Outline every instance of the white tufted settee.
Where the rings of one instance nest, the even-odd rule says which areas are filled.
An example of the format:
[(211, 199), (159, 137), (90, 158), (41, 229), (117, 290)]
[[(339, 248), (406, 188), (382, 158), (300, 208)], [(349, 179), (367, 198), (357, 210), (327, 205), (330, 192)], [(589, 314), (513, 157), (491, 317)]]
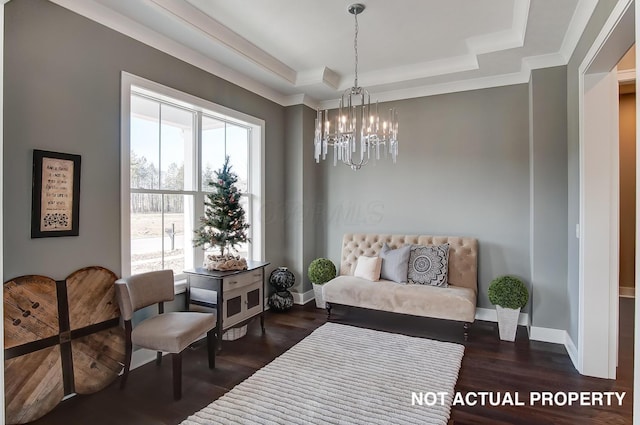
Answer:
[[(339, 276), (323, 285), (323, 293), (329, 314), (332, 304), (345, 305), (411, 315), (459, 321), (464, 322), (465, 340), (467, 336), (469, 324), (475, 320), (477, 293), (477, 262), (478, 242), (475, 238), (417, 235), (345, 234), (343, 238), (342, 253)], [(352, 276), (359, 256), (378, 256), (385, 242), (393, 249), (409, 244), (432, 245), (449, 244), (448, 287), (438, 287), (427, 285), (401, 284), (386, 280), (374, 282)]]

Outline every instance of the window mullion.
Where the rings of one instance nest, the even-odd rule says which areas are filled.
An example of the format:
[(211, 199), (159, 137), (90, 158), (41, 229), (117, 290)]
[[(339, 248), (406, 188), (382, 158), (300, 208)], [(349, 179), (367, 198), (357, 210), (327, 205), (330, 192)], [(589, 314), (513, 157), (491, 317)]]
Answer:
[(195, 195), (198, 191), (192, 191), (170, 190), (159, 190), (149, 189), (131, 188), (130, 191), (132, 193), (141, 193), (156, 194), (179, 195)]
[(158, 115), (159, 119), (158, 120), (158, 176), (157, 174), (158, 182), (158, 187), (157, 185), (158, 190), (162, 189), (161, 183), (162, 154), (162, 103), (158, 101), (158, 110), (159, 108)]
[[(204, 205), (203, 186), (203, 170), (202, 166), (203, 162), (202, 154), (203, 132), (203, 126), (202, 122), (203, 114), (199, 110), (196, 114), (195, 125), (196, 127), (194, 133), (196, 147), (195, 151), (196, 157), (196, 163), (194, 169), (196, 173), (195, 178), (196, 190), (193, 197), (192, 215), (193, 231), (198, 225), (199, 220), (198, 207)], [(198, 264), (203, 264), (204, 258), (204, 254), (202, 249), (196, 248), (191, 242), (189, 245), (192, 250), (192, 255), (195, 263), (188, 266), (190, 267), (194, 267)], [(187, 236), (185, 231), (185, 250), (187, 245), (186, 240)]]
[(165, 195), (160, 195), (161, 199), (161, 227), (160, 231), (161, 243), (161, 266), (163, 270), (165, 267), (165, 239), (164, 235), (165, 229), (165, 216), (164, 212), (165, 210), (164, 205), (165, 199)]
[(201, 192), (203, 183), (202, 178), (203, 171), (202, 166), (202, 142), (203, 138), (202, 123), (202, 112), (196, 112), (195, 123), (194, 137), (195, 147), (195, 165), (194, 169), (196, 174), (195, 179), (195, 184), (196, 192)]

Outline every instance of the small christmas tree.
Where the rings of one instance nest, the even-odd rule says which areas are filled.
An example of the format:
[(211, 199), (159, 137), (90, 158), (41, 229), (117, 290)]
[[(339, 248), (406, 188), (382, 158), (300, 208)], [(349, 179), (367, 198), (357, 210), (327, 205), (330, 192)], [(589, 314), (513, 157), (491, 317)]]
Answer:
[(195, 231), (194, 246), (214, 246), (218, 248), (221, 256), (207, 256), (205, 264), (209, 268), (220, 270), (241, 269), (246, 268), (246, 260), (230, 255), (230, 250), (241, 243), (248, 242), (247, 231), (249, 224), (245, 222), (245, 212), (240, 203), (241, 194), (235, 185), (238, 179), (236, 174), (232, 172), (229, 162), (229, 156), (226, 156), (223, 168), (215, 172), (215, 179), (209, 182), (209, 186), (213, 187), (213, 192), (206, 195), (205, 202), (205, 215), (200, 218), (201, 226)]

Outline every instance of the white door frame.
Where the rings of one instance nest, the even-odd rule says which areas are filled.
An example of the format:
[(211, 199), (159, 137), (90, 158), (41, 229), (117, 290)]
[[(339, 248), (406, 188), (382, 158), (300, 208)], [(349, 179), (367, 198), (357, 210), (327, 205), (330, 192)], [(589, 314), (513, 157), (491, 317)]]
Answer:
[(617, 362), (618, 283), (619, 205), (618, 151), (619, 147), (618, 122), (618, 87), (616, 68), (610, 73), (584, 74), (583, 137), (580, 152), (580, 268), (579, 272), (580, 286), (579, 296), (580, 306), (578, 349), (578, 370), (584, 375), (615, 379)]
[[(636, 271), (635, 276), (635, 309), (634, 332), (634, 364), (633, 425), (640, 425), (640, 415), (637, 410), (640, 405), (640, 304), (640, 274)], [(637, 195), (640, 190), (640, 150), (636, 149), (636, 223), (640, 223), (640, 196)], [(635, 245), (636, 247), (635, 268), (640, 271), (640, 251), (638, 248), (640, 245), (640, 226), (636, 225)], [(635, 20), (636, 26), (635, 31), (635, 40), (640, 40), (640, 7), (635, 7)], [(640, 70), (640, 57), (636, 54), (636, 61), (635, 65), (636, 73)], [(640, 140), (640, 126), (636, 125), (636, 141)], [(636, 107), (636, 123), (640, 122), (640, 109)], [(636, 94), (640, 85), (636, 74)]]
[(618, 262), (619, 238), (618, 231), (619, 165), (618, 152), (619, 146), (618, 133), (617, 80), (611, 71), (635, 39), (634, 28), (633, 0), (620, 0), (614, 9), (579, 67), (579, 162), (580, 166), (579, 247), (579, 288), (578, 371), (585, 375), (614, 379), (616, 375), (618, 339)]
[[(3, 105), (4, 67), (4, 12), (5, 4), (10, 0), (0, 0), (0, 239), (0, 273), (4, 278), (3, 265), (3, 247), (4, 243), (3, 220), (3, 175), (4, 171), (3, 166), (3, 120)], [(4, 368), (0, 368), (0, 422), (4, 421), (5, 415), (4, 384)], [(0, 346), (2, 349), (2, 359), (4, 365), (4, 329), (0, 326)], [(4, 318), (3, 303), (0, 303), (0, 315)]]

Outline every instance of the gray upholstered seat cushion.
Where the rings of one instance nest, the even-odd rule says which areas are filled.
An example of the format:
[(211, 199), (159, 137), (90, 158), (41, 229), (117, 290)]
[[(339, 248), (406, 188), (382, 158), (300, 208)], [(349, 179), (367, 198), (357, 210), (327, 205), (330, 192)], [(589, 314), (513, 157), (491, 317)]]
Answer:
[(461, 321), (473, 322), (475, 318), (476, 302), (476, 291), (470, 288), (451, 286), (445, 288), (428, 285), (403, 285), (387, 280), (382, 280), (374, 282), (351, 276), (339, 276), (323, 285), (323, 294), (326, 302), (411, 315)]
[(190, 344), (215, 327), (216, 323), (216, 318), (214, 314), (194, 312), (170, 312), (155, 316), (145, 320), (136, 326), (132, 332), (132, 341), (134, 345), (138, 345), (153, 350), (174, 353), (178, 353), (182, 351)]

